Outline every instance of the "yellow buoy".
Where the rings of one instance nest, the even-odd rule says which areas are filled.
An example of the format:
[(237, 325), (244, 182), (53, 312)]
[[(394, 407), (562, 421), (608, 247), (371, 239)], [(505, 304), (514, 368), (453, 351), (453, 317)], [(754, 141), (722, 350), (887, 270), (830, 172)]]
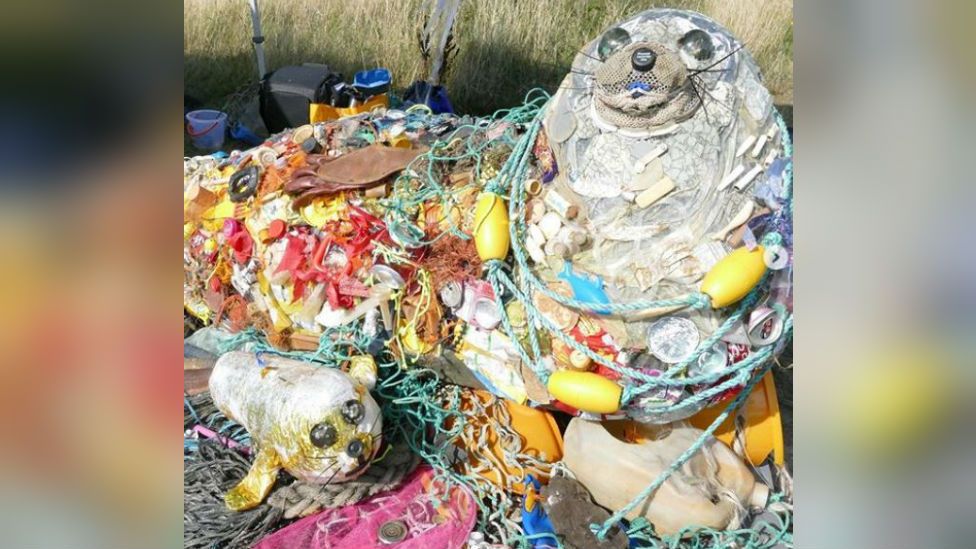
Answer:
[(547, 386), (548, 391), (558, 400), (572, 407), (582, 411), (600, 414), (606, 414), (618, 412), (622, 393), (622, 387), (613, 381), (595, 373), (565, 370), (558, 370), (550, 376)]
[(483, 261), (494, 259), (504, 259), (508, 254), (510, 243), (508, 211), (504, 201), (499, 195), (492, 193), (482, 193), (479, 197), (475, 208), (473, 234), (478, 254)]
[(725, 307), (742, 299), (759, 283), (766, 271), (763, 246), (758, 246), (751, 251), (746, 247), (740, 247), (714, 265), (704, 278), (701, 287), (701, 292), (710, 296), (713, 308)]

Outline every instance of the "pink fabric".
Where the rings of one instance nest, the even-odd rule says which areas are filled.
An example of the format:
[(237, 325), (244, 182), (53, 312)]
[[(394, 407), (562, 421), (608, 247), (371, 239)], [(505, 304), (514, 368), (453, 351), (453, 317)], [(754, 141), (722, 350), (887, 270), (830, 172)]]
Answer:
[[(424, 465), (412, 473), (401, 487), (394, 491), (378, 494), (360, 503), (345, 507), (327, 510), (299, 521), (264, 538), (255, 545), (255, 549), (459, 549), (466, 543), (475, 522), (477, 509), (473, 497), (467, 489), (460, 486), (453, 487), (449, 496), (445, 498), (445, 486), (433, 481), (433, 471)], [(384, 544), (379, 540), (378, 531), (383, 524), (395, 520), (403, 521), (408, 530), (406, 538), (396, 544)]]

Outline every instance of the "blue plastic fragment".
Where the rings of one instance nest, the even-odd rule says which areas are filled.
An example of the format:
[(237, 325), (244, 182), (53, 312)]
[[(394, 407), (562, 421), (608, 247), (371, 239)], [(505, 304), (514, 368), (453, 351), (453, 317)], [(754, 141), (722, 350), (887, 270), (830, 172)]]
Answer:
[(255, 134), (250, 129), (239, 122), (235, 122), (229, 129), (229, 135), (234, 139), (242, 142), (250, 146), (256, 146), (261, 144), (263, 140)]
[[(571, 261), (565, 261), (563, 270), (559, 273), (558, 278), (568, 282), (570, 285), (576, 300), (593, 303), (610, 304), (610, 300), (604, 289), (605, 284), (602, 277), (591, 275), (582, 275), (578, 274), (573, 271)], [(600, 314), (609, 314), (611, 310), (607, 309), (593, 308), (593, 311)]]
[[(522, 512), (522, 524), (526, 534), (530, 536), (537, 534), (554, 534), (551, 536), (540, 536), (529, 541), (534, 549), (556, 549), (558, 546), (558, 542), (554, 535), (555, 532), (550, 520), (546, 514), (541, 503), (537, 502), (532, 511), (526, 509), (526, 502), (528, 495), (523, 499)], [(540, 482), (531, 475), (526, 475), (525, 483), (526, 495), (531, 487), (538, 494), (541, 488)]]

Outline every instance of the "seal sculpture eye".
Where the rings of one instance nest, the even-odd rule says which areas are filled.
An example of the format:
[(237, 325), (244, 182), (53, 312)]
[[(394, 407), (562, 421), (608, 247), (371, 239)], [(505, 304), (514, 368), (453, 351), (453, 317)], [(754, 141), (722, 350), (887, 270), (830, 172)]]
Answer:
[(631, 36), (624, 28), (616, 27), (607, 31), (602, 37), (598, 47), (598, 54), (603, 61), (614, 52), (631, 43)]
[(704, 61), (710, 59), (714, 54), (715, 47), (708, 33), (700, 29), (694, 29), (684, 34), (678, 41), (679, 50), (690, 57), (699, 61)]
[(363, 418), (365, 414), (365, 408), (362, 403), (356, 400), (348, 400), (342, 405), (341, 414), (346, 421), (351, 424), (358, 424)]
[(357, 458), (363, 454), (365, 447), (362, 441), (358, 439), (354, 439), (347, 444), (346, 452), (349, 456), (353, 458)]
[(312, 444), (320, 448), (327, 448), (332, 446), (337, 441), (337, 432), (334, 426), (327, 423), (321, 423), (314, 426), (310, 433), (310, 440)]

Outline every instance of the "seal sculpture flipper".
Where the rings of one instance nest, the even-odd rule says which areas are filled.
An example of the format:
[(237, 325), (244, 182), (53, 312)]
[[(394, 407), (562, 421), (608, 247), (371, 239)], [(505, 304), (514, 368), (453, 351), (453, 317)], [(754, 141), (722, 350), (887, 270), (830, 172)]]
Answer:
[(225, 502), (228, 508), (235, 511), (241, 511), (250, 509), (260, 504), (270, 491), (276, 480), (281, 466), (277, 453), (272, 448), (264, 448), (257, 453), (255, 460), (244, 479), (233, 488), (225, 494)]

